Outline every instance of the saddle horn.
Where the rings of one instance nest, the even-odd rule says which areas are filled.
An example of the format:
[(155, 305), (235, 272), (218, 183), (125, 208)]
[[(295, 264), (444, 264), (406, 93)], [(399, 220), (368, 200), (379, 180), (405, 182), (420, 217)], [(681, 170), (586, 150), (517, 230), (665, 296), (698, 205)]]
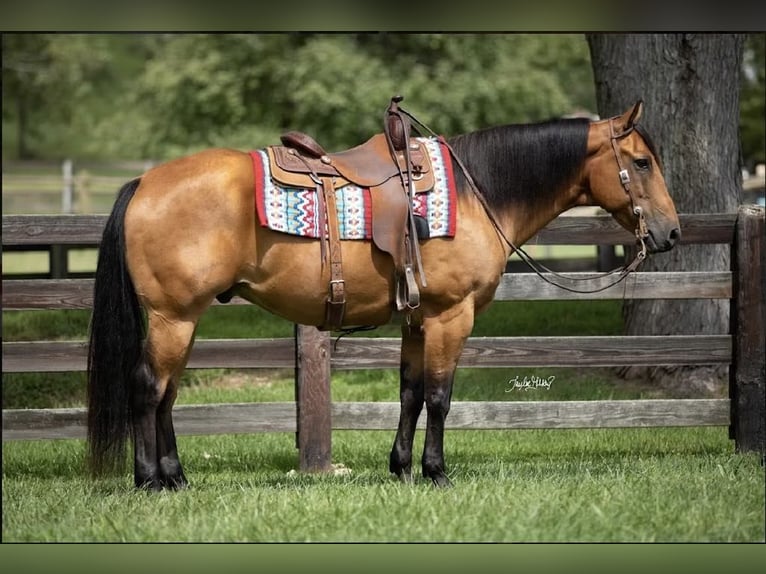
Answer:
[(402, 151), (407, 147), (411, 128), (409, 118), (404, 114), (400, 112), (398, 104), (403, 100), (403, 95), (392, 96), (386, 115), (386, 133), (395, 151)]

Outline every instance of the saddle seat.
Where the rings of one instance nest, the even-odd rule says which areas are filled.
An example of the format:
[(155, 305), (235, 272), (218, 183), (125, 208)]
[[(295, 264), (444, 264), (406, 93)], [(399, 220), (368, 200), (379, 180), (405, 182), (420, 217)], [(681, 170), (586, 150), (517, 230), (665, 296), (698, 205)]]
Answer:
[[(311, 176), (336, 178), (335, 189), (350, 183), (366, 188), (379, 187), (388, 180), (407, 170), (406, 159), (403, 151), (396, 152), (398, 166), (394, 163), (385, 135), (378, 133), (362, 144), (340, 152), (328, 153), (311, 137), (301, 132), (289, 132), (281, 137), (283, 146), (270, 146), (268, 150), (272, 165), (278, 168), (272, 173), (277, 181), (299, 188), (311, 188), (317, 184)], [(414, 138), (409, 140), (409, 152), (416, 192), (425, 192), (433, 187), (433, 175), (428, 154), (423, 143)]]

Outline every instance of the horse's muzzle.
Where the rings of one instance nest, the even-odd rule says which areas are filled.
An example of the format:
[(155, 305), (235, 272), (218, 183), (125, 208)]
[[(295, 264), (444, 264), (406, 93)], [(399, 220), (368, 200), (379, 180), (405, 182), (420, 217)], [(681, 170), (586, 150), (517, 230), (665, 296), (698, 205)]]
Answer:
[(681, 240), (681, 231), (679, 227), (674, 227), (669, 232), (663, 233), (657, 233), (651, 229), (648, 232), (648, 236), (646, 239), (646, 243), (649, 253), (655, 253), (668, 251), (671, 249)]

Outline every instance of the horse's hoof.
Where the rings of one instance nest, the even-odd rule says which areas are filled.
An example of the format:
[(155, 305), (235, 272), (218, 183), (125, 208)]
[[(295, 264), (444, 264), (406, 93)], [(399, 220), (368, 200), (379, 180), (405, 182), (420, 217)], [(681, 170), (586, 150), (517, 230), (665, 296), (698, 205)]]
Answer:
[(397, 474), (398, 479), (402, 484), (411, 485), (413, 484), (413, 477), (411, 472), (408, 472), (404, 471)]
[(178, 477), (167, 477), (163, 478), (162, 483), (162, 487), (168, 490), (176, 491), (181, 490), (188, 488), (189, 484), (184, 475), (182, 475)]
[(137, 490), (151, 492), (158, 492), (162, 490), (163, 484), (155, 476), (150, 478), (142, 479), (135, 479), (134, 483)]
[(389, 466), (389, 471), (397, 476), (402, 483), (412, 483), (412, 469), (411, 464), (402, 463), (396, 453), (392, 452), (390, 457)]
[(432, 481), (435, 487), (442, 488), (449, 488), (453, 486), (451, 482), (446, 475), (442, 473), (438, 473), (431, 476)]

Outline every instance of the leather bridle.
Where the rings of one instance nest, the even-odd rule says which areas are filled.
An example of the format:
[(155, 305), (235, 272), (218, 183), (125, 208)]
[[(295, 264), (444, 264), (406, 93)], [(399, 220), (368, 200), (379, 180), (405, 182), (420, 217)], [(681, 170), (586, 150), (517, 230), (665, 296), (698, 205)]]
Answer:
[(614, 133), (614, 118), (609, 119), (610, 140), (618, 168), (618, 175), (623, 188), (630, 198), (633, 213), (637, 216), (638, 221), (635, 233), (636, 238), (640, 245), (645, 258), (646, 247), (644, 241), (649, 235), (642, 207), (638, 203), (633, 191), (630, 186), (631, 182), (629, 172), (624, 166), (621, 159), (617, 141), (625, 137), (634, 131), (634, 126), (630, 127), (618, 135)]

